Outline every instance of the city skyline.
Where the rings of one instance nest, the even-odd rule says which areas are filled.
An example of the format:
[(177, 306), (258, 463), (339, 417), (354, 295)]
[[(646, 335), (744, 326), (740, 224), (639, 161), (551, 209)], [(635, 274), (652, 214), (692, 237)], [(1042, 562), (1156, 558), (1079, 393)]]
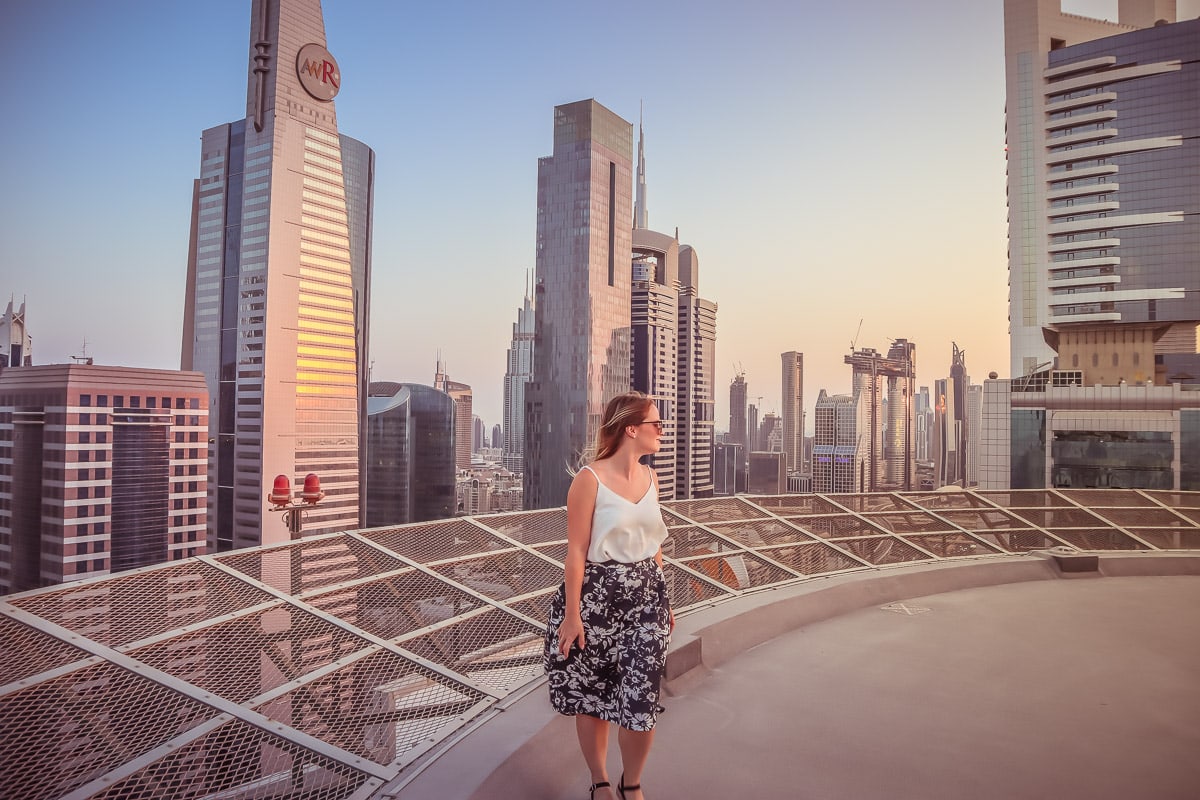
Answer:
[[(720, 320), (715, 385), (726, 386), (740, 361), (752, 396), (779, 397), (777, 353), (794, 347), (806, 353), (805, 394), (849, 391), (850, 376), (842, 361), (862, 317), (859, 341), (878, 347), (889, 338), (907, 337), (927, 353), (947, 352), (952, 339), (971, 353), (974, 373), (1008, 373), (1002, 4), (997, 0), (980, 4), (923, 3), (920, 10), (874, 2), (812, 11), (759, 3), (728, 26), (704, 8), (671, 4), (616, 14), (573, 41), (583, 9), (563, 9), (551, 19), (528, 6), (474, 9), (464, 26), (461, 7), (411, 9), (363, 2), (326, 4), (326, 32), (345, 79), (339, 99), (339, 130), (370, 143), (378, 154), (371, 347), (375, 379), (425, 382), (435, 349), (442, 350), (449, 372), (474, 387), (477, 412), (489, 424), (501, 419), (506, 336), (534, 255), (534, 162), (551, 149), (544, 118), (552, 106), (590, 96), (632, 121), (644, 99), (647, 177), (654, 218), (671, 221), (706, 256), (705, 293), (718, 300)], [(196, 132), (239, 115), (247, 61), (250, 3), (231, 0), (203, 7), (131, 2), (116, 10), (77, 2), (52, 14), (37, 6), (12, 9), (0, 38), (17, 61), (40, 67), (13, 89), (21, 123), (2, 134), (14, 187), (3, 199), (0, 289), (27, 301), (36, 364), (63, 363), (87, 346), (99, 364), (176, 368), (186, 271), (190, 181), (195, 177)], [(674, 33), (676, 47), (652, 48), (625, 63), (588, 57), (634, 21)], [(1070, 13), (1115, 18), (1116, 2), (1063, 2)], [(917, 383), (930, 386), (943, 369), (933, 359), (922, 364)], [(1178, 19), (1195, 18), (1200, 1), (1178, 2)], [(703, 64), (679, 59), (680, 52), (706, 52)], [(715, 417), (728, 418), (727, 397), (721, 391)], [(883, 75), (901, 91), (879, 92)]]

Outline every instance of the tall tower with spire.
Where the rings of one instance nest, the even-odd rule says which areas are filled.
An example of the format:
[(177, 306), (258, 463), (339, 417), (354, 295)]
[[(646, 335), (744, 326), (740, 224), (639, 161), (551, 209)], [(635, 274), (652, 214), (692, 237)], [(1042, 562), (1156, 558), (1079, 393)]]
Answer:
[(641, 109), (639, 109), (639, 130), (636, 175), (635, 206), (634, 211), (634, 229), (648, 229), (648, 221), (646, 175), (644, 144), (644, 134)]
[(502, 446), (502, 463), (506, 469), (515, 472), (523, 471), (525, 427), (525, 386), (533, 378), (533, 349), (535, 330), (534, 308), (530, 280), (527, 274), (523, 306), (518, 310), (517, 319), (512, 328), (512, 339), (508, 350), (503, 392), (503, 408), (502, 445), (493, 443), (493, 447)]
[(359, 485), (364, 394), (374, 154), (365, 144), (338, 134), (334, 99), (343, 80), (335, 57), (328, 51), (320, 0), (252, 0), (246, 117), (202, 132), (200, 176), (194, 183), (181, 367), (204, 372), (211, 401), (208, 444), (184, 448), (180, 465), (189, 471), (208, 458), (208, 545), (213, 552), (288, 539), (288, 530), (269, 510), (264, 485), (281, 473), (297, 484), (310, 472), (319, 475), (327, 500), (306, 513), (305, 534), (352, 529), (360, 524)]

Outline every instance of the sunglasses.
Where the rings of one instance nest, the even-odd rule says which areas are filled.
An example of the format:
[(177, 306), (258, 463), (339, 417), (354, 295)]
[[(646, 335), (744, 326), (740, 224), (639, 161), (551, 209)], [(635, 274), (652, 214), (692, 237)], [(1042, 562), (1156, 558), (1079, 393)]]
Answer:
[(635, 424), (638, 425), (645, 425), (647, 424), (655, 426), (658, 431), (662, 432), (664, 428), (664, 421), (660, 419), (658, 420), (646, 420)]

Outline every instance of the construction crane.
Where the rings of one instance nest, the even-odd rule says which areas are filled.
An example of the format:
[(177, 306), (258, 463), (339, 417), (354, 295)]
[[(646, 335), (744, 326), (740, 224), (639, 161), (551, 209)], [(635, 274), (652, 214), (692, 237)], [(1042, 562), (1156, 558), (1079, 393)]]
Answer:
[(852, 355), (855, 351), (855, 348), (857, 340), (861, 332), (863, 322), (863, 318), (860, 318), (855, 334), (850, 343), (850, 348)]

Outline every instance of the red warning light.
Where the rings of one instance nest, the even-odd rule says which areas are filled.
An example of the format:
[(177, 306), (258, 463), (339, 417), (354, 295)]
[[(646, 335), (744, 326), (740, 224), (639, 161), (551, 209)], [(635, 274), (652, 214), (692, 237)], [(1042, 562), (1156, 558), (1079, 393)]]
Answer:
[(289, 504), (291, 500), (291, 491), (290, 480), (286, 475), (280, 474), (274, 480), (273, 489), (267, 498), (274, 506), (284, 506)]

